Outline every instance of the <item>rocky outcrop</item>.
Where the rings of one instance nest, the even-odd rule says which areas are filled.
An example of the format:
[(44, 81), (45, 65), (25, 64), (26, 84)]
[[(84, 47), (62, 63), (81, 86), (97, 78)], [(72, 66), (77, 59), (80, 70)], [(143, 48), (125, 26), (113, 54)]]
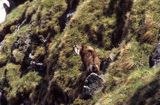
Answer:
[(157, 46), (152, 53), (149, 58), (149, 65), (150, 67), (157, 66), (160, 64), (160, 44), (159, 42)]
[(82, 88), (82, 96), (81, 97), (85, 99), (89, 99), (90, 98), (97, 92), (99, 91), (97, 90), (101, 90), (103, 86), (103, 80), (100, 76), (95, 73), (90, 73), (92, 74), (88, 75), (84, 82), (84, 84)]

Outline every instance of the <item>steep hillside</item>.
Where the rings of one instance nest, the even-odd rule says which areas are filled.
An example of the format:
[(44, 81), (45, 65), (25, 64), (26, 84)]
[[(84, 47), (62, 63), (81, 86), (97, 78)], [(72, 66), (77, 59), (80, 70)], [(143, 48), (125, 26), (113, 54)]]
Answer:
[[(159, 37), (160, 19), (159, 21), (160, 13), (160, 2), (157, 0), (22, 0), (22, 2), (15, 2), (15, 7), (7, 16), (6, 21), (2, 24), (0, 24), (0, 89), (9, 105), (18, 105), (22, 104), (27, 105), (62, 105), (60, 104), (69, 105), (156, 105), (160, 104), (159, 100), (160, 96), (159, 92), (160, 84), (159, 76), (160, 70), (159, 68), (149, 68), (149, 57), (157, 45)], [(102, 89), (89, 99), (85, 99), (81, 97), (82, 87), (86, 75), (83, 70), (81, 58), (74, 54), (73, 47), (75, 43), (78, 44), (84, 44), (93, 46), (102, 60), (108, 58), (110, 54), (114, 54), (118, 56), (106, 69), (102, 75), (104, 81)], [(34, 65), (35, 61), (39, 66)]]

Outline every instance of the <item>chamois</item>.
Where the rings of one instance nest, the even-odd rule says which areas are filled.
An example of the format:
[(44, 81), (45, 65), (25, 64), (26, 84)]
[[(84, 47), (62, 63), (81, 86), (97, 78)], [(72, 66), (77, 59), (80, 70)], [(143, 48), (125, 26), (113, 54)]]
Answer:
[(100, 72), (100, 60), (94, 48), (90, 46), (86, 45), (74, 45), (74, 49), (75, 53), (81, 56), (81, 59), (84, 66), (84, 69), (89, 73), (95, 72), (95, 73), (99, 74)]

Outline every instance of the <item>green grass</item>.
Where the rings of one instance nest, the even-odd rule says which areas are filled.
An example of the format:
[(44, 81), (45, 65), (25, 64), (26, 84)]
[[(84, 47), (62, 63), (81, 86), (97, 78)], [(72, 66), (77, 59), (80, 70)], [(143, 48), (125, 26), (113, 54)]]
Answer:
[(15, 51), (14, 49), (12, 53), (13, 55), (13, 56), (16, 60), (16, 62), (22, 62), (24, 58), (24, 56), (23, 52), (18, 50), (19, 49), (15, 49)]
[(7, 61), (7, 57), (6, 54), (2, 53), (0, 53), (0, 61), (1, 63), (5, 63)]
[[(72, 47), (76, 41), (76, 43), (84, 43), (89, 44), (95, 47), (100, 57), (106, 57), (112, 52), (117, 53), (120, 51), (121, 53), (117, 61), (111, 64), (108, 71), (106, 75), (107, 84), (108, 86), (105, 92), (102, 96), (94, 96), (95, 99), (88, 102), (91, 102), (96, 100), (100, 100), (99, 104), (100, 103), (104, 103), (104, 105), (115, 105), (119, 102), (123, 102), (133, 95), (136, 90), (146, 84), (153, 80), (153, 78), (157, 71), (151, 70), (148, 67), (148, 58), (151, 52), (154, 48), (156, 40), (151, 43), (147, 42), (143, 43), (139, 43), (139, 40), (137, 40), (137, 34), (133, 32), (129, 32), (129, 36), (132, 36), (130, 40), (131, 40), (127, 45), (125, 44), (120, 45), (120, 47), (110, 50), (105, 50), (111, 45), (110, 35), (112, 32), (115, 25), (116, 18), (114, 13), (112, 16), (104, 16), (102, 9), (105, 3), (108, 7), (108, 1), (103, 2), (103, 0), (98, 2), (94, 0), (88, 0), (83, 2), (79, 5), (75, 14), (72, 18), (70, 23), (65, 29), (61, 36), (57, 37), (53, 42), (52, 50), (56, 53), (57, 45), (57, 41), (61, 43), (62, 41), (61, 51), (57, 51), (60, 52), (59, 58), (59, 71), (56, 72), (56, 77), (69, 78), (71, 73), (71, 77), (78, 76), (79, 72), (77, 72), (80, 67), (79, 65), (80, 59), (72, 56)], [(146, 9), (148, 3), (144, 5), (141, 0), (134, 3), (133, 8), (131, 12), (131, 19), (133, 23), (131, 26), (133, 29), (138, 30), (142, 25), (138, 23), (145, 19), (145, 13), (142, 12)], [(97, 32), (100, 25), (105, 26), (105, 31), (103, 31), (104, 37), (104, 42), (105, 48), (99, 48), (96, 44), (89, 41), (89, 35), (85, 30), (88, 25), (93, 35), (93, 40), (97, 40), (94, 32)], [(74, 104), (79, 103), (84, 104), (82, 100), (76, 98)], [(152, 31), (155, 35), (158, 31), (152, 26), (153, 31)], [(126, 84), (127, 79), (135, 82)], [(148, 77), (149, 79), (143, 83), (143, 79)], [(64, 86), (62, 82), (62, 86), (65, 90), (65, 84)], [(60, 38), (63, 40), (58, 40)], [(128, 65), (126, 68), (126, 64)], [(157, 11), (158, 9), (154, 10)]]
[(37, 86), (41, 79), (40, 75), (39, 77), (38, 74), (38, 73), (33, 71), (31, 72), (30, 72), (21, 78), (20, 77), (19, 71), (20, 69), (20, 65), (16, 65), (11, 63), (9, 63), (5, 66), (7, 67), (2, 68), (0, 76), (1, 76), (1, 80), (0, 78), (1, 82), (4, 77), (4, 71), (7, 70), (6, 77), (6, 78), (9, 82), (9, 87), (5, 87), (2, 89), (5, 89), (8, 93), (9, 91), (8, 95), (7, 93), (8, 99), (13, 98), (15, 98), (17, 93), (26, 91), (29, 92), (33, 91), (36, 86)]
[[(64, 0), (35, 0), (21, 5), (16, 8), (8, 15), (6, 23), (0, 25), (0, 31), (7, 25), (11, 25), (10, 29), (12, 33), (7, 34), (4, 39), (5, 44), (3, 50), (0, 54), (0, 62), (6, 62), (11, 55), (11, 48), (14, 42), (18, 37), (24, 37), (30, 33), (37, 36), (42, 35), (46, 36), (46, 35), (50, 34), (53, 36), (50, 43), (48, 43), (48, 49), (46, 52), (42, 45), (37, 45), (35, 51), (35, 58), (48, 52), (47, 59), (52, 61), (56, 60), (53, 58), (58, 57), (53, 65), (57, 64), (58, 68), (56, 69), (53, 77), (55, 81), (57, 81), (58, 85), (65, 90), (74, 91), (74, 90), (66, 85), (70, 79), (77, 78), (73, 81), (75, 82), (82, 72), (81, 69), (82, 62), (79, 56), (74, 55), (73, 46), (75, 43), (80, 44), (85, 44), (93, 46), (96, 50), (100, 58), (107, 58), (111, 52), (116, 54), (120, 52), (120, 54), (117, 60), (111, 64), (107, 70), (108, 72), (104, 75), (106, 82), (106, 89), (104, 89), (104, 93), (100, 92), (91, 99), (85, 101), (78, 98), (74, 101), (73, 105), (84, 105), (88, 104), (105, 105), (114, 105), (126, 102), (136, 91), (139, 88), (147, 84), (153, 80), (159, 70), (153, 69), (148, 68), (148, 60), (149, 56), (154, 48), (156, 44), (158, 35), (160, 11), (159, 13), (160, 6), (159, 1), (155, 0), (147, 1), (135, 0), (130, 14), (130, 18), (131, 22), (129, 30), (129, 35), (122, 42), (119, 47), (110, 50), (109, 48), (111, 45), (111, 35), (115, 27), (116, 23), (116, 13), (114, 13), (110, 16), (106, 16), (104, 13), (108, 7), (111, 0), (81, 0), (74, 14), (69, 23), (65, 28), (63, 32), (60, 32), (59, 17), (66, 11), (67, 5)], [(9, 79), (9, 83), (11, 87), (5, 89), (9, 92), (8, 96), (11, 98), (15, 97), (16, 93), (26, 91), (32, 91), (38, 85), (41, 78), (37, 73), (32, 71), (28, 73), (28, 74), (21, 78), (19, 77), (20, 73), (19, 71), (21, 66), (20, 64), (18, 65), (8, 62), (7, 65), (1, 68), (0, 76), (3, 77), (3, 74), (6, 69), (8, 70), (7, 77)], [(21, 18), (24, 12), (25, 18), (30, 15), (31, 21), (28, 23), (22, 26), (18, 32), (14, 32), (16, 25), (12, 23)], [(99, 47), (96, 35), (101, 33), (104, 36), (103, 41), (104, 47)], [(17, 50), (14, 54), (18, 62), (24, 58), (23, 52)], [(102, 32), (98, 32), (102, 25), (104, 29)], [(49, 29), (55, 30), (56, 34), (49, 31)], [(126, 40), (129, 40), (129, 43), (125, 43)]]
[(17, 93), (24, 92), (33, 92), (33, 91), (39, 83), (41, 79), (40, 75), (39, 77), (38, 74), (38, 73), (33, 71), (31, 72), (30, 72), (21, 78), (14, 79), (10, 84), (12, 87), (12, 88), (9, 95), (11, 95), (8, 97), (12, 97), (12, 98), (16, 96)]
[(122, 83), (116, 86), (113, 90), (113, 91), (106, 92), (103, 96), (100, 97), (98, 103), (97, 101), (96, 105), (115, 105), (119, 103), (123, 103), (127, 101), (129, 98), (130, 97), (136, 92), (136, 90), (145, 85), (149, 83), (153, 80), (155, 79), (155, 75), (160, 71), (155, 69), (150, 69), (146, 68), (146, 69), (133, 70), (135, 71), (129, 74), (125, 81), (125, 82)]

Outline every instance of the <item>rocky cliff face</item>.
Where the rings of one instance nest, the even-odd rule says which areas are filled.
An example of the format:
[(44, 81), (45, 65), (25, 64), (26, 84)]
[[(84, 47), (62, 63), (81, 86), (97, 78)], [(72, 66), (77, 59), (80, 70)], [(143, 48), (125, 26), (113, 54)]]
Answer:
[[(62, 105), (60, 104), (69, 105), (106, 105), (152, 105), (159, 104), (159, 67), (151, 68), (149, 66), (149, 57), (158, 43), (160, 23), (159, 17), (160, 3), (158, 0), (80, 0), (22, 0), (21, 2), (13, 1), (15, 4), (14, 8), (7, 16), (6, 21), (2, 24), (0, 24), (0, 75), (1, 103), (5, 105), (18, 105), (22, 104), (27, 105)], [(74, 55), (73, 46), (75, 43), (82, 44), (87, 44), (94, 47), (102, 61), (107, 61), (107, 59), (111, 54), (116, 55), (116, 58), (106, 66), (104, 72), (101, 76), (103, 80), (103, 84), (99, 83), (100, 87), (96, 93), (95, 91), (91, 98), (82, 98), (84, 85), (89, 84), (88, 87), (94, 90), (95, 82), (95, 78), (92, 83), (85, 82), (87, 77), (83, 69), (81, 60), (79, 56)]]

